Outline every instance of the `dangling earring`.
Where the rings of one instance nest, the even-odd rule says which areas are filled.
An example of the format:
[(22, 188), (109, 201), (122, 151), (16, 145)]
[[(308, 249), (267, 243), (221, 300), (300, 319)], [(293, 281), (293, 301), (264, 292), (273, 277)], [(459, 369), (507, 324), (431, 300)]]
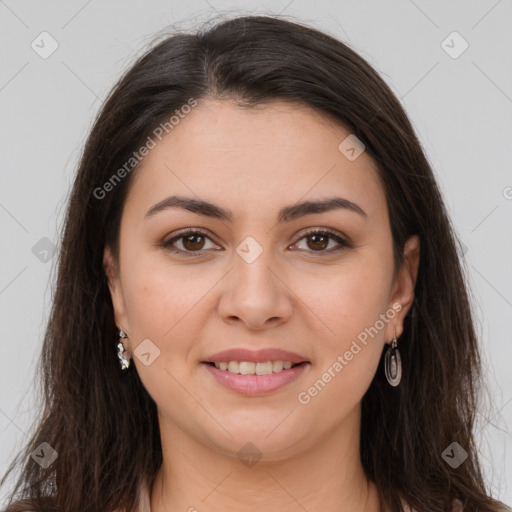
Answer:
[(121, 328), (118, 335), (119, 337), (119, 341), (117, 345), (117, 355), (119, 359), (121, 368), (123, 371), (128, 369), (130, 365), (131, 354), (129, 350), (126, 350), (121, 339), (128, 337)]
[(385, 355), (384, 367), (385, 371), (386, 378), (390, 385), (394, 387), (398, 386), (401, 380), (402, 370), (401, 360), (399, 351), (397, 347), (397, 339), (395, 334), (391, 344)]

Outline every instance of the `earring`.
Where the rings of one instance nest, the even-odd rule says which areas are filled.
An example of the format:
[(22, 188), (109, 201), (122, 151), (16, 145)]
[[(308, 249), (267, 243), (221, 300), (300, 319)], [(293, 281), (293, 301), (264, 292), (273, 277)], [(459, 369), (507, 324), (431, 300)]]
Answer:
[(121, 328), (118, 335), (119, 337), (119, 341), (117, 345), (117, 355), (119, 359), (121, 368), (123, 371), (128, 369), (130, 365), (131, 354), (129, 350), (126, 350), (121, 339), (127, 338), (127, 336)]
[(390, 385), (394, 387), (398, 386), (401, 380), (402, 370), (401, 360), (399, 351), (397, 347), (397, 339), (395, 334), (391, 344), (385, 355), (384, 367), (385, 371), (386, 378)]

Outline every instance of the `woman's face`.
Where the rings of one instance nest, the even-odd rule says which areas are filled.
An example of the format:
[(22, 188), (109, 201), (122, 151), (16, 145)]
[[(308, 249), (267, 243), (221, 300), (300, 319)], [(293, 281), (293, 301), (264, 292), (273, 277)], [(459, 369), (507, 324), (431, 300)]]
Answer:
[[(359, 417), (359, 405), (374, 376), (384, 344), (402, 333), (402, 321), (412, 302), (418, 259), (418, 239), (412, 237), (406, 246), (406, 261), (394, 280), (392, 242), (385, 194), (370, 156), (346, 140), (350, 132), (309, 108), (276, 101), (258, 109), (243, 109), (230, 101), (210, 101), (198, 105), (152, 148), (134, 178), (123, 210), (120, 232), (120, 271), (114, 269), (109, 248), (105, 248), (105, 263), (110, 265), (110, 286), (117, 325), (126, 332), (134, 363), (145, 387), (157, 404), (162, 432), (179, 431), (220, 453), (233, 454), (251, 442), (267, 459), (277, 459), (314, 446), (351, 424), (353, 433)], [(314, 203), (336, 199), (330, 208), (313, 207)], [(174, 195), (183, 199), (170, 206), (161, 203)], [(223, 361), (237, 374), (211, 365)], [(288, 370), (279, 360), (302, 364)], [(227, 350), (247, 351), (217, 356)], [(201, 233), (182, 234), (187, 229)]]

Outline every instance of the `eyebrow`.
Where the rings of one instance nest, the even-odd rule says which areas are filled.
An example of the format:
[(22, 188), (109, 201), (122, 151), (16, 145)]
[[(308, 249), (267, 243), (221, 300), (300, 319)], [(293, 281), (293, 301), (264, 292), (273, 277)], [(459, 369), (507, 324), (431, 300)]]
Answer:
[[(204, 216), (232, 223), (235, 217), (231, 211), (218, 206), (212, 203), (203, 200), (181, 196), (169, 196), (151, 207), (145, 214), (145, 218), (151, 217), (158, 213), (170, 208), (180, 208)], [(367, 219), (367, 215), (362, 208), (355, 203), (343, 198), (337, 197), (314, 201), (306, 201), (285, 207), (280, 210), (278, 216), (278, 222), (289, 222), (310, 214), (316, 214), (338, 209), (343, 209), (354, 212)]]

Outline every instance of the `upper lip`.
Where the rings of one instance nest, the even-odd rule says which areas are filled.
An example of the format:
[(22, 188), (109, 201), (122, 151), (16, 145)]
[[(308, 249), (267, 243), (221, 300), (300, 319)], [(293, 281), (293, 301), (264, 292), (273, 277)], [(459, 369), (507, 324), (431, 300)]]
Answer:
[(274, 348), (269, 348), (261, 349), (256, 351), (242, 348), (236, 348), (219, 352), (207, 357), (203, 362), (211, 362), (216, 363), (234, 361), (259, 362), (276, 361), (280, 360), (285, 361), (289, 361), (293, 363), (300, 363), (308, 360), (306, 358), (298, 354), (285, 350)]

